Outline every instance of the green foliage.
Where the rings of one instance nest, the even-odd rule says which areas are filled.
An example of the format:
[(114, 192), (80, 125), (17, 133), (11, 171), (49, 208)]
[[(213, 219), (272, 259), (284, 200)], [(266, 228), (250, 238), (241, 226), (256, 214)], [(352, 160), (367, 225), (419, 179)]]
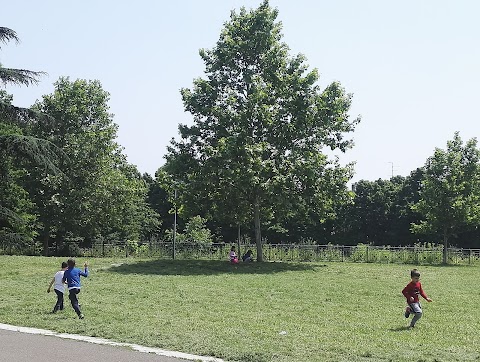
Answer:
[(212, 243), (212, 235), (210, 230), (206, 226), (206, 219), (203, 218), (197, 215), (189, 219), (189, 220), (186, 224), (184, 231), (185, 242), (204, 244)]
[(74, 242), (65, 242), (57, 252), (58, 257), (59, 256), (70, 257), (76, 257), (83, 256), (83, 254), (81, 248), (80, 248), (78, 243)]
[(200, 55), (205, 64), (205, 77), (194, 80), (193, 89), (181, 89), (185, 110), (193, 114), (194, 126), (179, 126), (181, 141), (172, 141), (164, 170), (172, 177), (172, 182), (182, 183), (181, 202), (188, 215), (207, 215), (232, 225), (244, 224), (253, 217), (257, 249), (261, 261), (261, 224), (272, 220), (276, 223), (284, 223), (288, 220), (307, 220), (318, 224), (332, 216), (335, 205), (346, 198), (346, 183), (351, 176), (351, 167), (342, 168), (337, 161), (331, 161), (320, 151), (325, 147), (345, 151), (352, 143), (344, 138), (344, 134), (352, 132), (359, 119), (350, 122), (348, 112), (352, 99), (338, 83), (332, 83), (322, 91), (317, 84), (318, 73), (316, 69), (309, 71), (304, 55), (289, 56), (287, 45), (282, 42), (281, 24), (277, 20), (278, 12), (265, 1), (256, 9), (248, 11), (243, 7), (238, 13), (232, 12), (230, 20), (226, 22), (215, 47), (210, 50), (201, 49)]
[(148, 213), (143, 225), (142, 232), (143, 240), (148, 240), (157, 239), (161, 237), (165, 231), (165, 229), (173, 223), (173, 218), (169, 211), (173, 209), (172, 203), (169, 200), (167, 192), (161, 181), (162, 169), (160, 168), (156, 173), (155, 178), (152, 178), (149, 174), (145, 174), (142, 176), (145, 182), (147, 187), (146, 204)]
[(22, 163), (22, 158), (13, 152), (11, 148), (6, 147), (5, 139), (9, 137), (20, 138), (22, 130), (19, 127), (5, 122), (0, 122), (0, 238), (7, 241), (11, 248), (16, 249), (23, 247), (28, 244), (35, 235), (35, 227), (36, 217), (34, 213), (33, 203), (31, 201), (27, 192), (21, 185), (22, 180), (29, 175), (26, 171), (17, 166)]
[(361, 180), (353, 185), (354, 195), (352, 202), (344, 204), (339, 212), (340, 216), (336, 221), (335, 240), (340, 243), (357, 244), (366, 242), (373, 245), (412, 245), (417, 242), (418, 236), (410, 233), (410, 224), (419, 221), (420, 215), (410, 207), (419, 200), (419, 192), (423, 174), (423, 169), (416, 169), (407, 177), (396, 176), (388, 180), (381, 179), (374, 181)]
[[(36, 248), (30, 243), (36, 234), (35, 229), (36, 216), (33, 209), (33, 205), (26, 190), (21, 184), (23, 179), (28, 178), (29, 174), (22, 166), (25, 160), (30, 160), (35, 163), (49, 169), (53, 172), (59, 172), (56, 164), (57, 156), (51, 144), (44, 140), (24, 134), (24, 129), (26, 122), (34, 120), (38, 115), (26, 109), (15, 107), (12, 103), (13, 97), (0, 89), (0, 238), (4, 246), (8, 245), (9, 254), (23, 251), (29, 246), (33, 246), (32, 250)], [(4, 85), (8, 84), (27, 85), (35, 84), (43, 73), (24, 70), (5, 68), (0, 63), (0, 82)], [(0, 43), (4, 44), (12, 40), (20, 42), (14, 30), (4, 27), (0, 27)]]
[[(207, 220), (197, 215), (192, 217), (188, 220), (182, 233), (177, 231), (176, 237), (176, 241), (180, 243), (200, 244), (202, 245), (211, 244), (213, 240), (212, 232), (206, 227), (206, 222)], [(167, 240), (173, 241), (173, 230), (169, 229), (166, 233)]]
[(88, 240), (101, 235), (115, 237), (121, 240), (139, 237), (145, 216), (153, 217), (146, 206), (145, 199), (147, 189), (145, 183), (134, 166), (128, 164), (120, 146), (115, 141), (118, 126), (114, 122), (108, 106), (109, 94), (103, 90), (99, 81), (76, 80), (72, 82), (67, 78), (60, 78), (55, 84), (54, 94), (46, 95), (35, 106), (36, 110), (47, 116), (46, 120), (30, 125), (29, 132), (48, 140), (64, 153), (59, 163), (63, 173), (55, 175), (41, 168), (31, 168), (34, 179), (27, 185), (37, 207), (43, 227), (44, 248), (46, 252), (51, 239), (62, 240), (68, 232)]
[(412, 225), (412, 231), (417, 232), (432, 232), (442, 236), (445, 250), (444, 259), (445, 264), (447, 260), (446, 250), (449, 238), (463, 229), (480, 224), (480, 151), (477, 147), (476, 139), (470, 140), (464, 145), (457, 131), (452, 141), (448, 141), (446, 150), (437, 148), (433, 156), (428, 159), (425, 166), (425, 175), (420, 193), (420, 200), (412, 207), (423, 216), (423, 220), (418, 223)]
[(137, 240), (127, 240), (126, 243), (126, 248), (128, 255), (134, 255), (138, 253), (139, 249), (139, 244)]

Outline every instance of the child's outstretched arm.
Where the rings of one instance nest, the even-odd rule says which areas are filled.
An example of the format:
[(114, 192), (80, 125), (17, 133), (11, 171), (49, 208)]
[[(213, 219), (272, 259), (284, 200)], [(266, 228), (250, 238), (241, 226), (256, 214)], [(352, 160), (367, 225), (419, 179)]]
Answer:
[(52, 278), (52, 279), (47, 290), (47, 293), (50, 293), (51, 289), (52, 286), (55, 280), (55, 278)]
[(89, 274), (88, 269), (88, 264), (86, 261), (84, 264), (84, 271), (80, 271), (80, 275), (85, 276), (83, 277), (88, 277)]
[(426, 302), (432, 302), (433, 300), (427, 296), (425, 292), (424, 292), (422, 287), (420, 284), (420, 295), (426, 300), (428, 301)]

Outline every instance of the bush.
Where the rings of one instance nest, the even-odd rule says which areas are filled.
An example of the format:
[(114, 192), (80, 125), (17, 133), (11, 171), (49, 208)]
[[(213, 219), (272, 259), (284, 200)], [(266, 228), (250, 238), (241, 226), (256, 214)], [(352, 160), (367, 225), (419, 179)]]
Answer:
[(64, 242), (61, 247), (57, 252), (57, 256), (68, 257), (74, 257), (83, 256), (82, 250), (80, 248), (78, 243), (74, 242)]

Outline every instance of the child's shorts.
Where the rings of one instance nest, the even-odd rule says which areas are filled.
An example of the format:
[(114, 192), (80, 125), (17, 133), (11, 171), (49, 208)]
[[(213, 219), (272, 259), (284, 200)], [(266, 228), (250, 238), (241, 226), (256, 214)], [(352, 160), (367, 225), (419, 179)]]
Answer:
[(420, 303), (418, 302), (416, 303), (411, 303), (409, 304), (411, 311), (411, 313), (417, 314), (418, 313), (422, 313), (422, 308)]

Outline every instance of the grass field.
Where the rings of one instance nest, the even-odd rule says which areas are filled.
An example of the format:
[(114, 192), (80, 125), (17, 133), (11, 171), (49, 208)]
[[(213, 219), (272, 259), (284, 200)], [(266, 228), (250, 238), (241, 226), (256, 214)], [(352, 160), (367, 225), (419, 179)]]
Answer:
[[(400, 291), (409, 280), (409, 265), (335, 263), (320, 264), (308, 263), (270, 263), (233, 266), (223, 261), (189, 261), (118, 259), (89, 259), (91, 275), (82, 282), (83, 288), (79, 297), (86, 319), (79, 321), (68, 303), (65, 311), (49, 315), (55, 301), (54, 294), (46, 294), (47, 286), (62, 259), (54, 258), (1, 256), (0, 261), (0, 322), (106, 338), (191, 353), (221, 357), (229, 361), (278, 361), (282, 362), (303, 361), (480, 361), (480, 267), (451, 267), (425, 266), (421, 268), (424, 289), (435, 302), (423, 303), (424, 315), (414, 330), (406, 329), (407, 322), (403, 316), (405, 301)], [(77, 264), (83, 264), (84, 259), (78, 259)]]

